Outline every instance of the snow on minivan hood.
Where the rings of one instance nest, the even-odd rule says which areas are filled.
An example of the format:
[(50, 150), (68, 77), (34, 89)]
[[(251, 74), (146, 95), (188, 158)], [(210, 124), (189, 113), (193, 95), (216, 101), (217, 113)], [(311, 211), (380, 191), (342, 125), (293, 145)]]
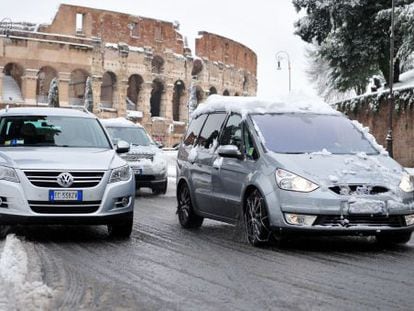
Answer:
[(282, 168), (300, 176), (309, 179), (322, 187), (326, 187), (343, 184), (365, 184), (370, 185), (383, 186), (389, 189), (395, 190), (398, 186), (404, 171), (400, 165), (390, 157), (380, 154), (376, 155), (354, 154), (331, 154), (322, 152), (318, 153), (292, 154), (285, 154), (270, 152), (266, 153), (274, 160), (274, 167)]
[(8, 147), (4, 148), (0, 148), (0, 165), (3, 165), (20, 169), (34, 169), (57, 170), (106, 170), (118, 167), (126, 164), (126, 162), (117, 156), (115, 150), (111, 149), (89, 148), (49, 147)]

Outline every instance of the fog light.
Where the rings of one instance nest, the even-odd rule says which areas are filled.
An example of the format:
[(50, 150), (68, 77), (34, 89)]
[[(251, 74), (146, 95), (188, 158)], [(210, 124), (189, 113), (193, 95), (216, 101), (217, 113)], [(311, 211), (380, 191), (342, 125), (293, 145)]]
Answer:
[(306, 226), (312, 226), (317, 217), (317, 216), (306, 215), (300, 214), (295, 214), (285, 213), (285, 218), (287, 222), (288, 223), (293, 225)]
[(128, 206), (130, 201), (130, 197), (123, 197), (121, 201), (121, 203), (123, 207), (127, 207)]
[(409, 226), (414, 225), (414, 214), (410, 214), (412, 215), (407, 215), (406, 214), (405, 219), (407, 226)]

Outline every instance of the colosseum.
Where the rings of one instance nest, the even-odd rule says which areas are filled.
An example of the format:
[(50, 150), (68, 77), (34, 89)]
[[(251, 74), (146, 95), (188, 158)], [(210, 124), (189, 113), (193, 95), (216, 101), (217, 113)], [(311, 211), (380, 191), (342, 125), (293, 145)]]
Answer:
[(188, 102), (198, 104), (211, 94), (243, 96), (255, 95), (257, 88), (257, 56), (251, 49), (237, 42), (219, 35), (201, 31), (196, 39), (194, 56), (179, 28), (179, 24), (133, 15), (72, 5), (61, 4), (51, 24), (15, 23), (5, 17), (0, 24), (0, 107), (11, 106), (45, 106), (49, 105), (48, 94), (58, 92), (58, 106), (86, 107), (101, 118), (126, 117), (144, 125), (154, 138), (168, 147), (180, 140), (188, 121)]

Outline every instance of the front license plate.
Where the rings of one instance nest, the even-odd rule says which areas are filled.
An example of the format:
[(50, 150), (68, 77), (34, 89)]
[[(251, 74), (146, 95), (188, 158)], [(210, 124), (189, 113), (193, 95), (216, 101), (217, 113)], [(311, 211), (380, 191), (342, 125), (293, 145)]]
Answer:
[(83, 195), (82, 190), (72, 191), (50, 190), (49, 190), (49, 201), (82, 201)]
[(384, 214), (386, 213), (385, 209), (385, 202), (379, 201), (361, 200), (363, 201), (359, 201), (355, 202), (349, 204), (349, 211), (348, 209), (349, 214), (377, 214), (375, 215), (381, 214), (379, 215)]

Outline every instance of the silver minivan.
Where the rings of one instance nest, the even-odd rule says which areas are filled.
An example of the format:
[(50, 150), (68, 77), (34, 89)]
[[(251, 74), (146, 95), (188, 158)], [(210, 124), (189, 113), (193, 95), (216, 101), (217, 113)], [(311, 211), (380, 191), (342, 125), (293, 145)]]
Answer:
[(177, 161), (177, 213), (180, 224), (185, 228), (196, 228), (201, 226), (205, 217), (234, 224), (243, 219), (248, 241), (254, 245), (265, 243), (274, 238), (280, 241), (293, 234), (354, 235), (373, 235), (378, 241), (386, 243), (407, 243), (414, 228), (414, 189), (412, 177), (396, 162), (392, 159), (365, 128), (323, 103), (311, 101), (289, 99), (279, 102), (263, 101), (257, 98), (225, 97), (213, 95), (193, 113), (191, 122), (179, 150)]
[(0, 111), (0, 226), (3, 230), (6, 225), (25, 224), (84, 224), (107, 225), (110, 236), (123, 237), (130, 236), (133, 224), (133, 214), (135, 194), (134, 176), (127, 162), (116, 154), (128, 152), (129, 144), (121, 141), (114, 147), (97, 117), (90, 113), (76, 110), (59, 108), (11, 108)]

